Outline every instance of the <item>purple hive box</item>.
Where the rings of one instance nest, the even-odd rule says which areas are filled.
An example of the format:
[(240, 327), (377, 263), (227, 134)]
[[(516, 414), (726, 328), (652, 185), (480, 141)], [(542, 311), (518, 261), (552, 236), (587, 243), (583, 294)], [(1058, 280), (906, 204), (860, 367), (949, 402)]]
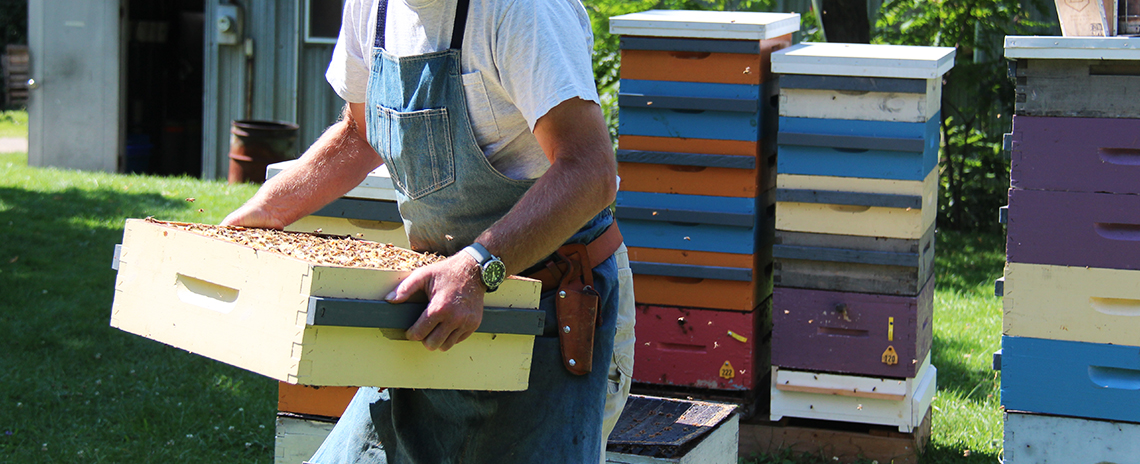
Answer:
[(1007, 228), (1007, 258), (1008, 262), (1132, 270), (1140, 268), (1140, 195), (1132, 195), (1011, 189), (1009, 193), (1009, 214)]
[[(826, 291), (776, 287), (773, 296), (772, 365), (791, 369), (830, 372), (889, 378), (912, 378), (931, 349), (934, 278), (930, 278), (918, 296), (898, 296)], [(886, 364), (884, 358), (889, 349), (897, 356), (897, 364)]]
[(1140, 194), (1140, 119), (1112, 119), (1015, 116), (1013, 124), (1011, 178), (1012, 187), (1020, 189), (1121, 193)]

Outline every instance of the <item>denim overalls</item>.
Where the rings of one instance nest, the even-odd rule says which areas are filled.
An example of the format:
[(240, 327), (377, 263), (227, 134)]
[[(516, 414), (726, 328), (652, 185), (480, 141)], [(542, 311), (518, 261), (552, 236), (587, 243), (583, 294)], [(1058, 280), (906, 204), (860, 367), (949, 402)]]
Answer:
[[(606, 371), (612, 356), (618, 294), (616, 263), (613, 256), (593, 270), (602, 321), (595, 332), (592, 373), (582, 376), (570, 374), (562, 365), (559, 342), (554, 327), (554, 291), (543, 295), (540, 307), (547, 312), (548, 335), (536, 337), (528, 390), (521, 392), (466, 391), (362, 388), (311, 462), (316, 464), (347, 463), (441, 464), (448, 463), (596, 463), (601, 452), (600, 431), (607, 382)], [(387, 0), (382, 0), (378, 9), (377, 30), (367, 94), (367, 130), (370, 144), (384, 159), (396, 186), (398, 204), (412, 248), (450, 255), (463, 248), (508, 211), (534, 183), (507, 178), (492, 167), (477, 143), (469, 121), (459, 59), (469, 0), (460, 0), (450, 50), (398, 58), (383, 49)], [(606, 208), (566, 243), (587, 243), (599, 236), (614, 220)]]

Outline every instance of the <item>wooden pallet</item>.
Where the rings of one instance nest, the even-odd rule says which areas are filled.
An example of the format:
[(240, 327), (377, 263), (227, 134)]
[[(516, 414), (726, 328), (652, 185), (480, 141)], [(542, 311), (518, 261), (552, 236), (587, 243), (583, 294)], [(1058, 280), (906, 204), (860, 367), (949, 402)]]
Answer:
[(2, 69), (4, 97), (4, 103), (6, 107), (22, 106), (27, 104), (28, 96), (28, 82), (30, 75), (28, 47), (23, 45), (8, 45), (0, 63)]
[(931, 432), (931, 411), (927, 410), (920, 426), (911, 433), (900, 433), (895, 428), (849, 423), (789, 418), (775, 422), (759, 420), (748, 421), (740, 424), (739, 456), (746, 458), (754, 453), (774, 453), (789, 449), (801, 453), (811, 453), (829, 461), (847, 463), (862, 459), (874, 460), (881, 463), (906, 464), (917, 464), (919, 455), (928, 443)]

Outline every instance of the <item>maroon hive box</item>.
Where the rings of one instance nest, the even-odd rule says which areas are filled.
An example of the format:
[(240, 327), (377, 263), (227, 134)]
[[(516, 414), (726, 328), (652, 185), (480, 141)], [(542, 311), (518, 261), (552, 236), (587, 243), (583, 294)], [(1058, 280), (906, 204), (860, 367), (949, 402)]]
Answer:
[(1009, 213), (1007, 227), (1007, 258), (1009, 262), (1052, 265), (1120, 269), (1140, 269), (1140, 195), (1011, 189), (1009, 193)]
[(772, 364), (783, 368), (896, 378), (912, 378), (930, 350), (932, 341), (932, 316), (934, 281), (932, 277), (917, 296), (901, 296), (827, 291), (777, 287), (773, 293)]
[(752, 311), (746, 312), (645, 305), (637, 305), (635, 365), (633, 380), (641, 383), (725, 390), (755, 390), (770, 368), (768, 344), (771, 298)]
[(1013, 126), (1011, 172), (1011, 185), (1018, 189), (1024, 189), (1132, 194), (1140, 193), (1140, 119), (1112, 119), (1015, 116)]

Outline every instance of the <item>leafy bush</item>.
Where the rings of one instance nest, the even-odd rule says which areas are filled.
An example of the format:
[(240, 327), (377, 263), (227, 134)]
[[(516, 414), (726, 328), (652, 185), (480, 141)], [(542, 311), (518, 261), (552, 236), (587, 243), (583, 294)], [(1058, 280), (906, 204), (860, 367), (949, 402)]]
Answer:
[(940, 164), (941, 189), (939, 227), (952, 229), (991, 230), (998, 228), (997, 209), (1005, 204), (1009, 182), (1009, 162), (1002, 148), (1002, 134), (1010, 131), (1013, 111), (1014, 84), (1007, 76), (1007, 64), (1003, 56), (1004, 36), (1036, 33), (1048, 28), (1048, 23), (1028, 19), (1034, 11), (1051, 11), (1043, 0), (1030, 0), (1029, 9), (1018, 0), (887, 0), (882, 6), (874, 43), (955, 47), (957, 51), (954, 68), (944, 77), (941, 107), (943, 146)]

